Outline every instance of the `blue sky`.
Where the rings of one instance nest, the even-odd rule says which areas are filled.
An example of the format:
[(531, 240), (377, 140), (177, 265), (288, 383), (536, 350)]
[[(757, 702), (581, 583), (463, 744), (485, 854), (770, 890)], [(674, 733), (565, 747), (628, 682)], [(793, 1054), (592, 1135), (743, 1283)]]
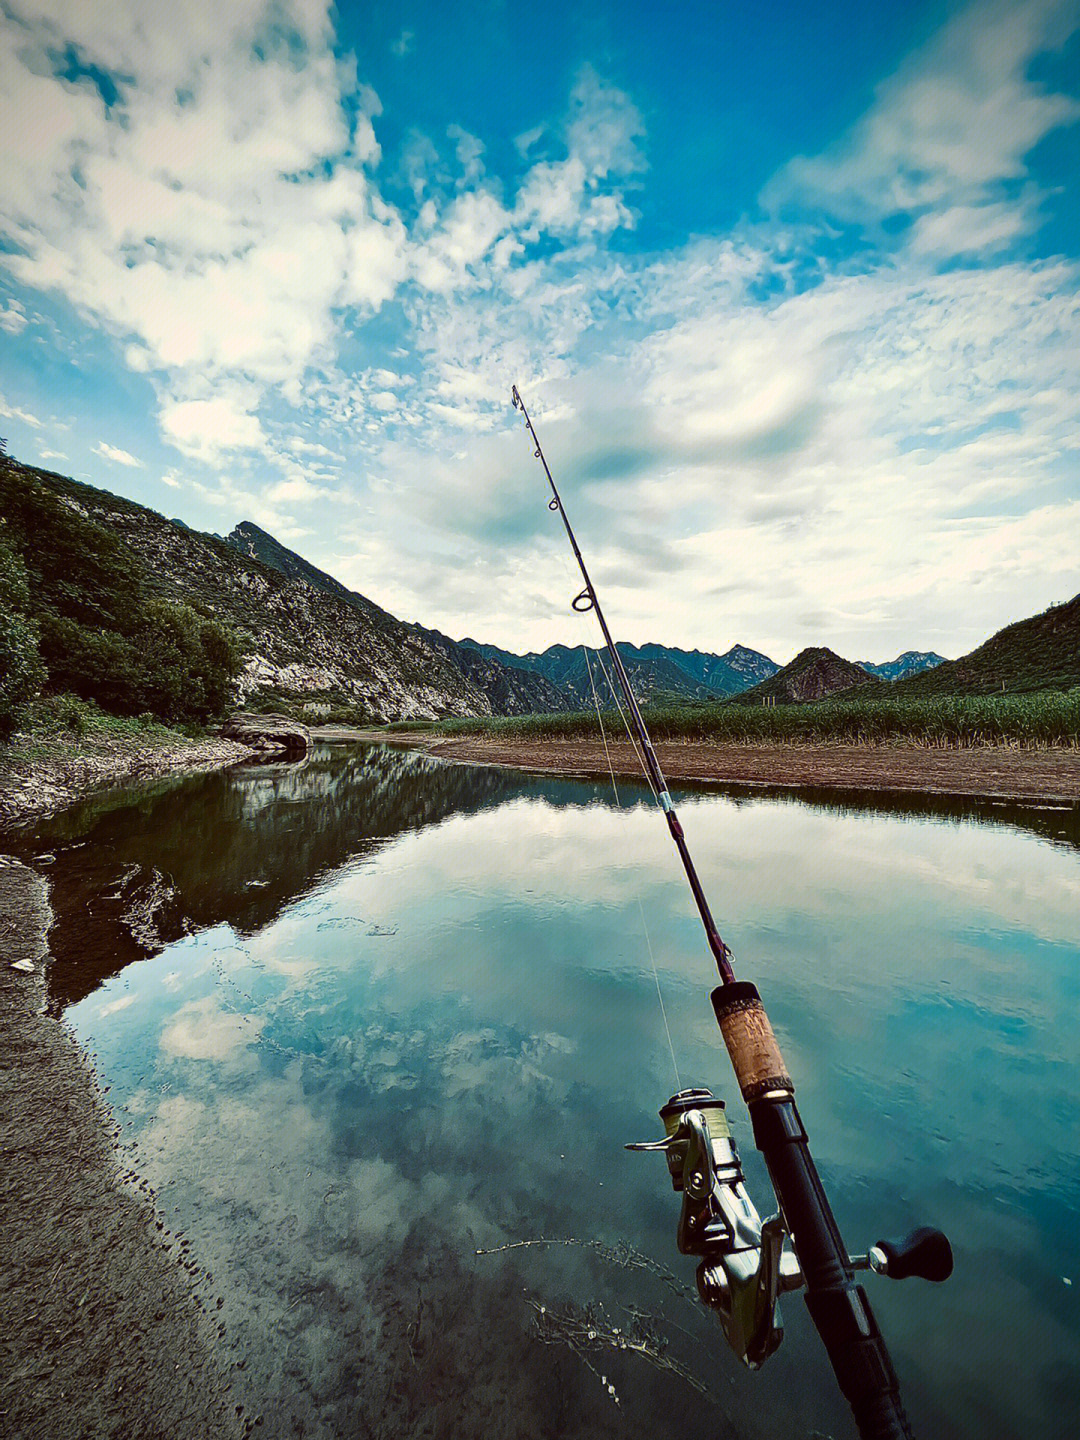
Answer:
[(1078, 473), (1080, 3), (867, 6), (547, 5), (322, 4), (320, 0), (238, 0), (213, 9), (162, 0), (0, 0), (0, 427), (15, 453), (221, 533), (247, 517), (399, 615), (519, 649), (594, 638), (566, 604), (577, 588), (537, 467), (507, 399), (514, 381), (526, 396), (619, 636), (720, 650), (739, 640), (785, 660), (809, 642), (877, 660), (913, 646), (960, 654), (998, 627), (1080, 590)]

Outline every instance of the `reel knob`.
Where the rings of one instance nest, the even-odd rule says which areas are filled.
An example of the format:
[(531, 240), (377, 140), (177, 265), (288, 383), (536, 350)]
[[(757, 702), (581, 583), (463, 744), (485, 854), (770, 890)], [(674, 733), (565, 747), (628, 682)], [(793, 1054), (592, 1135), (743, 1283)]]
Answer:
[(935, 1283), (940, 1283), (948, 1279), (953, 1271), (953, 1254), (950, 1242), (943, 1232), (929, 1227), (919, 1227), (900, 1240), (879, 1240), (869, 1254), (870, 1267), (877, 1273), (899, 1280), (915, 1275)]

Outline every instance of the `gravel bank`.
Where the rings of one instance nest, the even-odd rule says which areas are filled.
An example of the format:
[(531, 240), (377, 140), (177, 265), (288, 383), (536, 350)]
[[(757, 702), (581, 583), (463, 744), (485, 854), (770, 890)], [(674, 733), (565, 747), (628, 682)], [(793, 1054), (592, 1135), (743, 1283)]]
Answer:
[(252, 748), (235, 741), (212, 738), (193, 740), (169, 731), (167, 739), (97, 735), (52, 746), (42, 742), (32, 748), (42, 753), (27, 757), (28, 746), (18, 744), (24, 737), (17, 736), (11, 747), (0, 752), (0, 830), (25, 825), (61, 809), (94, 790), (178, 772), (213, 769), (253, 756)]
[[(177, 1263), (179, 1248), (162, 1224), (146, 1187), (122, 1169), (113, 1125), (90, 1066), (65, 1025), (44, 1015), (47, 932), (51, 916), (45, 883), (34, 871), (0, 855), (0, 1233), (4, 1240), (0, 1286), (0, 1433), (12, 1440), (178, 1440), (232, 1440), (246, 1432), (217, 1352), (218, 1330), (186, 1269)], [(32, 962), (32, 974), (12, 969), (15, 961)]]

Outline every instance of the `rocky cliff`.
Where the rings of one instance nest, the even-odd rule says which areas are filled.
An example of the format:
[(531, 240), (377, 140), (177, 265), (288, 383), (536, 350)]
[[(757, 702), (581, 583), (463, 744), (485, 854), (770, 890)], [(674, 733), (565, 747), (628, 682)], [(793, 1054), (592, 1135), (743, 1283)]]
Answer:
[[(404, 625), (486, 697), (492, 713), (509, 715), (562, 711), (572, 707), (571, 698), (539, 675), (459, 645), (441, 632), (417, 625)], [(401, 623), (366, 597), (347, 588), (251, 522), (245, 520), (230, 533), (226, 541), (239, 552), (294, 579), (299, 580), (357, 610), (366, 623), (383, 630), (401, 627)]]
[(270, 696), (292, 701), (354, 706), (375, 721), (493, 714), (489, 697), (418, 632), (342, 586), (338, 595), (314, 584), (301, 569), (289, 575), (218, 537), (194, 531), (130, 501), (59, 476), (36, 471), (69, 506), (112, 530), (145, 562), (153, 587), (164, 597), (197, 605), (235, 628), (242, 638), (245, 654), (238, 699)]

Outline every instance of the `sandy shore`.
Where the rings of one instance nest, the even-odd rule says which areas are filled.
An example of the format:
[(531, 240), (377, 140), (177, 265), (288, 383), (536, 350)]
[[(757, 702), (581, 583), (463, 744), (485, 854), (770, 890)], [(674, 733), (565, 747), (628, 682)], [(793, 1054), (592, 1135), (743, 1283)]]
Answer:
[[(12, 1440), (116, 1440), (129, 1437), (168, 1440), (232, 1440), (248, 1431), (218, 1358), (218, 1325), (209, 1317), (215, 1302), (200, 1293), (174, 1237), (165, 1229), (146, 1184), (123, 1170), (113, 1123), (90, 1066), (66, 1026), (44, 1014), (47, 931), (51, 917), (45, 883), (33, 870), (0, 856), (0, 1234), (4, 1239), (0, 1295), (0, 1433)], [(30, 962), (32, 972), (16, 970), (12, 962)]]
[[(659, 741), (654, 749), (670, 782), (701, 782), (748, 789), (808, 789), (973, 797), (1045, 803), (1080, 803), (1080, 751), (1066, 748), (1041, 750), (991, 746), (962, 749), (934, 749), (911, 745), (747, 745)], [(600, 740), (536, 740), (482, 736), (448, 737), (428, 732), (356, 731), (350, 736), (418, 749), (453, 761), (504, 766), (540, 773), (607, 778), (608, 760)], [(610, 760), (617, 776), (642, 779), (641, 765), (628, 741), (609, 742)]]
[[(15, 1440), (108, 1440), (138, 1436), (153, 1440), (237, 1440), (249, 1431), (218, 1355), (218, 1330), (181, 1247), (165, 1227), (146, 1184), (122, 1167), (113, 1121), (91, 1066), (64, 1023), (45, 1015), (47, 936), (51, 913), (43, 877), (0, 853), (0, 1237), (0, 1434)], [(100, 735), (4, 751), (0, 783), (0, 830), (22, 828), (100, 788), (161, 775), (214, 768), (250, 756), (248, 747), (224, 740)]]

